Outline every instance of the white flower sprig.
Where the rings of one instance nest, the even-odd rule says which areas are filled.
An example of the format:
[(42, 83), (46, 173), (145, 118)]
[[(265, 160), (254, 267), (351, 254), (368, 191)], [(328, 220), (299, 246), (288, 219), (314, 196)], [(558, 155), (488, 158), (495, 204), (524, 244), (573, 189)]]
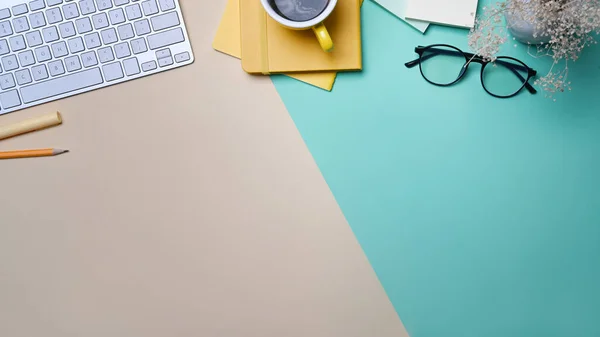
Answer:
[(533, 27), (534, 38), (542, 42), (536, 45), (529, 45), (528, 50), (530, 56), (537, 57), (553, 57), (553, 65), (546, 75), (537, 79), (535, 84), (542, 87), (551, 97), (555, 93), (570, 90), (570, 83), (568, 79), (569, 62), (573, 62), (577, 60), (583, 49), (592, 44), (597, 43), (593, 36), (600, 34), (600, 0), (507, 0), (483, 8), (483, 13), (475, 19), (475, 27), (469, 32), (469, 46), (474, 52), (488, 60), (493, 61), (501, 48), (509, 39), (509, 33), (510, 27), (505, 23), (504, 16), (515, 18), (511, 21), (529, 24)]

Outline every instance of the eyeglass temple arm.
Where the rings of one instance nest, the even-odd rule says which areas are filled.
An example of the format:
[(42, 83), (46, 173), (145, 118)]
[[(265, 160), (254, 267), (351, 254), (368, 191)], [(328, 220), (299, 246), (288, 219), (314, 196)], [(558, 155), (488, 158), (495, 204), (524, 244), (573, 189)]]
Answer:
[(414, 60), (409, 62), (405, 63), (405, 65), (407, 68), (411, 68), (419, 64), (420, 58), (418, 58)]
[[(422, 56), (412, 61), (405, 63), (406, 68), (411, 68), (419, 64), (420, 61), (426, 60), (434, 56), (439, 54), (452, 55), (463, 55), (471, 59), (476, 59), (481, 60), (481, 57), (471, 53), (461, 53), (457, 51), (448, 50), (444, 49), (433, 48), (429, 48), (428, 51), (432, 51), (432, 53), (428, 55)], [(525, 86), (530, 93), (535, 94), (537, 93), (537, 90), (526, 81), (526, 79), (516, 70), (521, 70), (525, 71), (530, 72), (530, 69), (522, 66), (500, 60), (496, 60), (496, 63), (501, 64), (513, 72), (521, 81), (525, 82)], [(423, 47), (417, 47), (416, 50), (419, 50)]]

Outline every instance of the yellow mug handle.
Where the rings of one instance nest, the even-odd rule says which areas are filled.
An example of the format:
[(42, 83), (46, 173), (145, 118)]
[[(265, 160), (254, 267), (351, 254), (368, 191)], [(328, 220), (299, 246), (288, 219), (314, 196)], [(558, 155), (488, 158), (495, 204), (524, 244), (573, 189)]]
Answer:
[(327, 29), (323, 23), (321, 23), (317, 25), (312, 27), (312, 29), (314, 32), (322, 48), (325, 52), (331, 52), (334, 48), (334, 46), (333, 41)]

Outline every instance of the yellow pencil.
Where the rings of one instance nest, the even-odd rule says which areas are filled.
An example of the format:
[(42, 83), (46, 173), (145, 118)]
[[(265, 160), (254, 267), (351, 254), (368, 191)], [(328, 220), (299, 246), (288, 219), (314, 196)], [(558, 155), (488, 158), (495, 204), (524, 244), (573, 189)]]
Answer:
[(49, 148), (47, 149), (26, 150), (14, 151), (0, 152), (0, 159), (9, 159), (24, 158), (37, 157), (54, 156), (69, 152), (68, 150), (67, 150)]

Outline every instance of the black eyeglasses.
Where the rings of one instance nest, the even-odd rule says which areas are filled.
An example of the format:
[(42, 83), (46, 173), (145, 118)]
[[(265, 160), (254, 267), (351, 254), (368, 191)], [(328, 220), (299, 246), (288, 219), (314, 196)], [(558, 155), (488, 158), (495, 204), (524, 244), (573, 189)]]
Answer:
[(470, 64), (474, 62), (482, 65), (481, 72), (481, 78), (482, 86), (488, 94), (498, 98), (509, 98), (515, 96), (525, 87), (531, 94), (537, 94), (536, 90), (528, 81), (538, 73), (534, 70), (515, 58), (503, 56), (497, 58), (491, 62), (475, 54), (465, 52), (453, 46), (441, 44), (437, 44), (424, 47), (419, 45), (415, 50), (419, 58), (405, 64), (406, 68), (412, 68), (418, 64), (422, 75), (427, 82), (439, 86), (451, 86), (463, 78)]

